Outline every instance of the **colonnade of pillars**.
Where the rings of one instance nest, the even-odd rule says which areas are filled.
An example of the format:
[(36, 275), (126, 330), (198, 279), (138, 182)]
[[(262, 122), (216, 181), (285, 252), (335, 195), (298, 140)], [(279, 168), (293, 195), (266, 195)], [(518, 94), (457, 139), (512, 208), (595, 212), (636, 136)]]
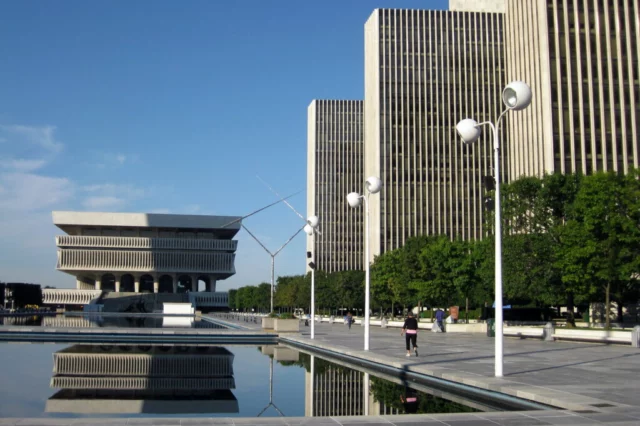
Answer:
[(159, 275), (145, 274), (141, 275), (131, 274), (118, 274), (106, 273), (87, 278), (87, 277), (77, 278), (77, 289), (90, 289), (121, 292), (130, 292), (139, 293), (143, 292), (152, 293), (174, 293), (199, 292), (199, 282), (204, 282), (204, 291), (209, 292), (215, 292), (216, 280), (213, 276), (200, 274), (165, 274)]

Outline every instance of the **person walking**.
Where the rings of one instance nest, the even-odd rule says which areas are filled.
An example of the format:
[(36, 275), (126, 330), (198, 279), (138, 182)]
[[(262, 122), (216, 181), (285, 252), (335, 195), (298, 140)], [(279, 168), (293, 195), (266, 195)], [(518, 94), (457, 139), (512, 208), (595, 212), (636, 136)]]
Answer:
[(445, 313), (439, 308), (438, 308), (435, 315), (436, 320), (436, 324), (442, 333), (443, 332), (445, 331), (444, 326)]
[(406, 348), (407, 351), (406, 356), (409, 357), (411, 356), (410, 349), (410, 342), (413, 347), (416, 357), (418, 356), (417, 335), (418, 328), (418, 324), (417, 320), (413, 316), (413, 312), (409, 311), (406, 318), (401, 331), (401, 336), (405, 334)]
[(352, 312), (348, 312), (345, 318), (346, 324), (348, 325), (349, 331), (351, 328), (351, 326), (353, 322), (353, 317), (351, 313)]

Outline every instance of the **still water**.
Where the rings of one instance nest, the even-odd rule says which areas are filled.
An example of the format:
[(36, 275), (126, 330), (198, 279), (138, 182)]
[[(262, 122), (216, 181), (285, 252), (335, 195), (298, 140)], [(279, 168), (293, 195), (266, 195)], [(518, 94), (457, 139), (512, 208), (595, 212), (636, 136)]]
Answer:
[(48, 344), (22, 344), (0, 343), (0, 374), (3, 384), (0, 388), (0, 417), (147, 417), (170, 416), (188, 417), (325, 416), (390, 414), (476, 411), (471, 408), (412, 388), (409, 384), (395, 383), (303, 353), (286, 346), (127, 346)]
[(187, 316), (133, 316), (111, 315), (93, 314), (89, 315), (34, 315), (12, 316), (0, 316), (0, 325), (7, 326), (53, 327), (90, 328), (215, 328), (224, 329), (225, 327), (206, 320), (197, 319)]

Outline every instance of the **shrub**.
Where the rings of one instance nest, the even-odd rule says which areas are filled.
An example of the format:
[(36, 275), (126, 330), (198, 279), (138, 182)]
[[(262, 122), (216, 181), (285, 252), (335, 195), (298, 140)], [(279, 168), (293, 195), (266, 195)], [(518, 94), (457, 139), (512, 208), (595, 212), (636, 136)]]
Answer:
[(279, 318), (282, 319), (293, 319), (297, 318), (293, 314), (289, 312), (285, 312), (285, 313), (280, 314)]

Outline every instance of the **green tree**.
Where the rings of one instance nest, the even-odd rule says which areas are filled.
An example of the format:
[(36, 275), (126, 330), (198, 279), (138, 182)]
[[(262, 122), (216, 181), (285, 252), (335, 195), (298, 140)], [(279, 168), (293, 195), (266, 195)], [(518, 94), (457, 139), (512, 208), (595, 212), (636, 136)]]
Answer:
[(370, 271), (370, 290), (372, 300), (381, 307), (385, 305), (390, 306), (393, 312), (396, 303), (405, 303), (408, 290), (408, 276), (407, 271), (403, 268), (402, 261), (401, 249), (396, 249), (384, 253), (376, 257)]
[(562, 243), (562, 232), (567, 221), (567, 213), (574, 201), (582, 180), (581, 174), (559, 174), (546, 175), (541, 179), (533, 177), (523, 177), (505, 186), (503, 194), (504, 243), (503, 254), (503, 280), (507, 296), (524, 303), (527, 297), (537, 304), (559, 304), (566, 300), (570, 312), (573, 312), (574, 297), (576, 289), (563, 280), (557, 261)]
[(336, 292), (336, 308), (347, 308), (345, 309), (362, 308), (364, 305), (364, 281), (365, 275), (364, 271), (340, 271), (332, 274), (333, 276)]
[(457, 296), (457, 289), (455, 284), (456, 274), (456, 269), (461, 262), (462, 258), (468, 255), (463, 244), (455, 244), (446, 236), (431, 237), (428, 243), (422, 250), (419, 257), (420, 269), (420, 274), (424, 279), (419, 288), (420, 294), (433, 305), (450, 306)]
[(289, 310), (295, 307), (296, 297), (296, 290), (297, 292), (295, 276), (279, 276), (276, 281), (277, 285), (276, 286), (274, 298), (274, 304), (282, 309)]
[[(638, 249), (640, 242), (640, 218), (638, 210), (640, 197), (640, 188), (636, 172), (632, 172), (630, 176), (601, 172), (584, 178), (579, 191), (569, 213), (569, 219), (563, 231), (563, 244), (558, 263), (563, 272), (563, 281), (583, 290), (586, 294), (593, 295), (604, 292), (605, 298), (606, 327), (610, 329), (611, 294), (622, 295), (626, 293), (623, 289), (633, 289), (637, 287), (637, 275), (639, 270)], [(622, 304), (625, 300), (619, 300), (618, 305)]]
[(228, 292), (228, 304), (231, 309), (236, 308), (237, 294), (237, 289), (230, 289)]
[(257, 286), (255, 293), (255, 302), (257, 307), (261, 312), (265, 312), (270, 311), (271, 303), (271, 284), (264, 282)]

